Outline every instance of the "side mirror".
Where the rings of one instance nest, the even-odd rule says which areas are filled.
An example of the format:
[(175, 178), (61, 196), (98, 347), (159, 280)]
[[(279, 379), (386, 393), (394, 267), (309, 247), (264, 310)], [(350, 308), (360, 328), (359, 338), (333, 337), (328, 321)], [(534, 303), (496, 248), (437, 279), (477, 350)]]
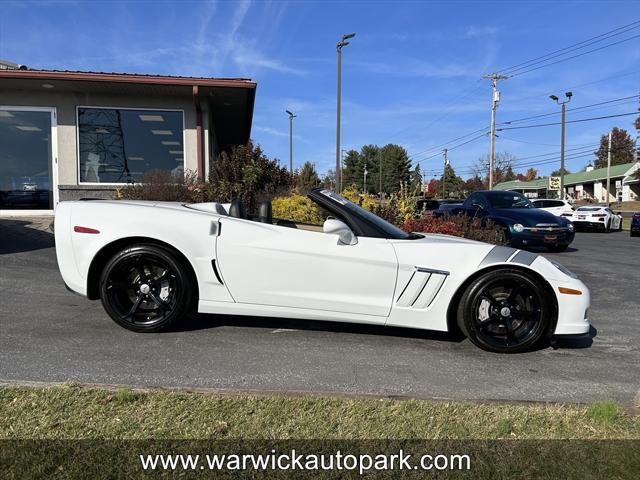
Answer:
[(353, 245), (357, 244), (357, 237), (345, 223), (337, 219), (329, 218), (324, 222), (323, 227), (323, 232), (329, 234), (334, 234), (338, 236), (338, 243), (345, 245)]

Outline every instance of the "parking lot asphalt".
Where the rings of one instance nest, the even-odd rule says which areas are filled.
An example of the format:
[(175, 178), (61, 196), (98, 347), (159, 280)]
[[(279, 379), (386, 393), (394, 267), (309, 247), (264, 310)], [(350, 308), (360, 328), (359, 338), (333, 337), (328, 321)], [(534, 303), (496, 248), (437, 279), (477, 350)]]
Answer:
[(99, 301), (89, 301), (65, 290), (56, 265), (53, 235), (38, 224), (23, 220), (0, 220), (0, 381), (71, 382), (143, 386), (343, 393), (483, 400), (589, 402), (606, 398), (632, 405), (640, 384), (640, 238), (630, 238), (628, 232), (604, 233), (579, 233), (568, 252), (545, 254), (571, 268), (590, 287), (593, 296), (590, 314), (595, 336), (590, 341), (562, 342), (556, 350), (549, 346), (524, 354), (502, 355), (483, 352), (468, 342), (447, 335), (416, 330), (291, 320), (200, 315), (186, 320), (182, 330), (159, 334), (137, 334), (122, 329), (106, 316)]

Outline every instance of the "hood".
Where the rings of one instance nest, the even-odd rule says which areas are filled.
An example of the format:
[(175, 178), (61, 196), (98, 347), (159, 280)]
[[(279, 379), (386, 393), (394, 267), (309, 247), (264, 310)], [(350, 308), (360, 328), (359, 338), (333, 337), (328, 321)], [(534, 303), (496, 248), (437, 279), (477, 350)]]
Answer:
[(497, 209), (493, 210), (491, 216), (508, 220), (514, 223), (519, 223), (525, 226), (536, 226), (537, 224), (544, 223), (562, 225), (566, 224), (567, 220), (546, 211), (538, 209), (516, 208), (512, 209)]

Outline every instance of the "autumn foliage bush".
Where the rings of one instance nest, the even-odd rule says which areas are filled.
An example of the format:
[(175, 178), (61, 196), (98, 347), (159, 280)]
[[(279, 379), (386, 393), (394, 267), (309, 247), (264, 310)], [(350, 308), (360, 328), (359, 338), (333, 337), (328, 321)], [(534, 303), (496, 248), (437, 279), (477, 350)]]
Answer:
[(410, 232), (433, 233), (452, 235), (478, 241), (499, 245), (506, 245), (507, 243), (504, 228), (491, 221), (483, 221), (478, 218), (474, 218), (463, 215), (439, 217), (434, 217), (428, 214), (422, 214), (421, 216), (406, 221), (398, 226), (405, 231)]

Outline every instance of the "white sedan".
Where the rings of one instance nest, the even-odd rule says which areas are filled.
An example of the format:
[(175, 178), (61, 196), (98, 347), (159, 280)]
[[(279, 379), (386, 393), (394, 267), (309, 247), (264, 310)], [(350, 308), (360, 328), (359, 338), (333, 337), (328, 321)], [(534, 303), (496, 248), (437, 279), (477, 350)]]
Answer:
[(573, 215), (570, 219), (576, 229), (581, 228), (589, 228), (607, 232), (612, 231), (618, 231), (622, 230), (622, 216), (612, 211), (609, 207), (601, 206), (584, 206), (576, 209)]
[(56, 209), (55, 229), (57, 260), (66, 287), (91, 299), (100, 299), (107, 313), (122, 327), (138, 332), (155, 332), (172, 328), (189, 312), (244, 315), (365, 323), (443, 331), (460, 330), (478, 347), (495, 352), (517, 352), (529, 349), (549, 336), (589, 334), (590, 325), (587, 315), (590, 299), (589, 289), (565, 267), (533, 253), (444, 235), (407, 233), (329, 190), (314, 189), (308, 196), (327, 216), (321, 227), (272, 218), (271, 202), (262, 202), (255, 213), (249, 215), (242, 202), (189, 204), (147, 201), (85, 201), (61, 202)]
[(537, 199), (532, 201), (532, 203), (535, 208), (541, 209), (549, 212), (557, 216), (571, 217), (574, 212), (572, 205), (568, 201), (564, 200), (556, 199)]

